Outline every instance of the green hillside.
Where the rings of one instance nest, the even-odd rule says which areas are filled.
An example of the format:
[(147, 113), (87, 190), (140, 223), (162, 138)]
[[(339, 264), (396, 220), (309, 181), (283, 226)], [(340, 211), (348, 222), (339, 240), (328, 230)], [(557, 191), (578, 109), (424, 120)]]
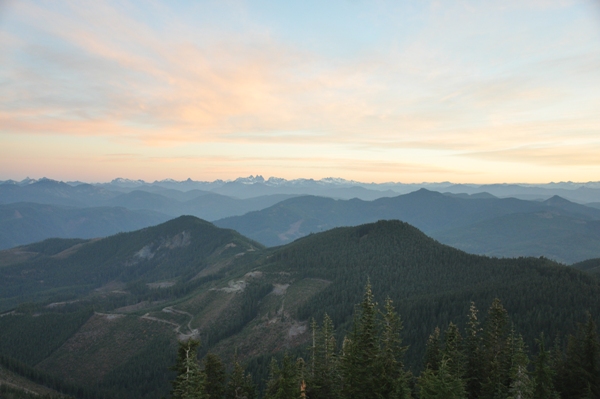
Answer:
[[(415, 372), (421, 369), (427, 336), (438, 326), (444, 329), (451, 320), (463, 329), (472, 300), (482, 310), (499, 297), (516, 327), (531, 348), (541, 331), (548, 337), (563, 337), (576, 330), (577, 323), (585, 321), (587, 312), (597, 319), (600, 311), (600, 280), (593, 275), (541, 258), (502, 259), (471, 255), (439, 243), (403, 221), (386, 221), (335, 229), (307, 236), (282, 247), (266, 249), (230, 230), (221, 229), (194, 217), (182, 217), (155, 227), (94, 241), (79, 242), (56, 240), (0, 253), (0, 270), (5, 310), (11, 302), (21, 304), (0, 318), (0, 354), (89, 392), (87, 397), (134, 398), (157, 398), (168, 393), (173, 374), (167, 368), (175, 362), (176, 339), (199, 338), (203, 343), (201, 356), (211, 350), (229, 364), (235, 355), (248, 366), (259, 384), (267, 378), (269, 358), (287, 351), (304, 355), (310, 336), (310, 319), (321, 320), (327, 312), (337, 329), (338, 341), (350, 330), (355, 305), (361, 301), (368, 278), (379, 303), (389, 296), (404, 321), (403, 341), (409, 346), (404, 363)], [(18, 284), (4, 283), (9, 279)]]
[[(600, 288), (599, 281), (580, 272), (544, 259), (533, 258), (499, 259), (471, 255), (441, 244), (426, 236), (410, 225), (396, 221), (381, 222), (352, 228), (341, 228), (303, 238), (280, 249), (262, 265), (261, 270), (283, 270), (304, 277), (327, 279), (333, 283), (299, 309), (297, 317), (303, 319), (328, 313), (337, 325), (348, 323), (355, 303), (359, 302), (367, 276), (371, 279), (374, 291), (381, 301), (388, 295), (393, 299), (406, 322), (406, 333), (410, 342), (416, 342), (417, 336), (433, 329), (437, 325), (446, 325), (449, 321), (464, 319), (470, 301), (488, 305), (496, 296), (502, 300), (519, 330), (532, 341), (542, 327), (552, 337), (562, 329), (575, 327), (575, 323), (583, 318), (586, 311), (598, 314), (600, 299), (593, 294)], [(553, 314), (552, 320), (540, 320), (541, 314)]]
[(54, 390), (34, 382), (0, 365), (0, 398), (7, 399), (60, 399), (65, 397)]
[(595, 274), (600, 273), (600, 258), (595, 258), (593, 259), (589, 259), (572, 265), (572, 267), (577, 268), (575, 269), (586, 271), (586, 272)]
[[(32, 300), (53, 300), (58, 302), (89, 293), (93, 290), (102, 291), (101, 287), (110, 283), (113, 291), (126, 283), (137, 287), (138, 291), (148, 291), (147, 283), (166, 283), (174, 290), (192, 282), (197, 275), (209, 267), (214, 271), (228, 263), (234, 255), (262, 248), (260, 244), (253, 242), (230, 230), (220, 229), (207, 222), (190, 216), (178, 218), (160, 225), (129, 233), (123, 233), (102, 239), (76, 243), (66, 249), (64, 243), (74, 241), (51, 240), (2, 252), (0, 256), (0, 311), (8, 309), (21, 302)], [(26, 266), (18, 262), (27, 258)]]

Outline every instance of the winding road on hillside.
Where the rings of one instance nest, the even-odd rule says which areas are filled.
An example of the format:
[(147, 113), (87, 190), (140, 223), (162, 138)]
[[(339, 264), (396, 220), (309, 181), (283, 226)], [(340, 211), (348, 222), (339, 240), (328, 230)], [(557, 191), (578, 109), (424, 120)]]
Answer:
[(162, 312), (173, 314), (185, 315), (189, 317), (189, 319), (185, 326), (189, 332), (185, 333), (181, 332), (183, 324), (179, 324), (172, 321), (167, 320), (151, 316), (149, 312), (139, 318), (165, 323), (175, 326), (174, 330), (178, 335), (178, 340), (184, 340), (192, 338), (198, 336), (198, 329), (192, 329), (191, 324), (194, 316), (190, 313), (180, 310), (174, 309), (171, 305), (162, 309)]

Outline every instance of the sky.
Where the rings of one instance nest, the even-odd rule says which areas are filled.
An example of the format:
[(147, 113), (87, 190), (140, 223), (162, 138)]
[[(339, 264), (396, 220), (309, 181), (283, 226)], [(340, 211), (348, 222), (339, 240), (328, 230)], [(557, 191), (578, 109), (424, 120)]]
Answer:
[(208, 1), (58, 1), (0, 0), (0, 180), (47, 177), (58, 180), (100, 182), (119, 177), (152, 181), (168, 178), (212, 181), (259, 174), (290, 179), (336, 177), (366, 182), (544, 183), (554, 181), (600, 181), (600, 0), (448, 0)]

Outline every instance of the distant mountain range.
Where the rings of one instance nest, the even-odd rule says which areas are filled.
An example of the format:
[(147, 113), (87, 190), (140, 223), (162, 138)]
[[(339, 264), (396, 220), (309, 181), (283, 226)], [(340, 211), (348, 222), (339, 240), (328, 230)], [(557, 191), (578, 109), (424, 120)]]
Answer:
[(108, 183), (61, 182), (49, 179), (26, 179), (19, 182), (10, 180), (0, 183), (0, 249), (26, 244), (50, 237), (75, 238), (101, 237), (152, 225), (182, 215), (192, 215), (238, 231), (268, 246), (280, 245), (306, 235), (341, 226), (351, 226), (383, 219), (398, 219), (411, 223), (442, 242), (470, 252), (495, 256), (546, 256), (565, 263), (572, 263), (600, 255), (597, 222), (600, 218), (600, 182), (578, 183), (569, 182), (540, 185), (459, 185), (448, 183), (403, 184), (399, 183), (364, 183), (335, 178), (290, 180), (250, 176), (229, 181), (218, 180), (211, 182), (163, 180), (150, 183), (139, 180), (116, 179)]
[(250, 211), (262, 209), (294, 196), (289, 194), (276, 194), (240, 199), (212, 192), (195, 189), (183, 191), (152, 185), (129, 191), (120, 189), (112, 190), (98, 185), (82, 184), (74, 185), (47, 179), (37, 181), (29, 180), (19, 183), (11, 182), (0, 184), (0, 249), (22, 245), (53, 237), (66, 238), (85, 238), (102, 237), (125, 231), (129, 231), (157, 224), (181, 215), (192, 215), (208, 220), (214, 220), (234, 215), (241, 215)]
[[(180, 191), (201, 190), (234, 197), (241, 199), (274, 194), (303, 195), (315, 195), (341, 199), (359, 198), (365, 200), (372, 200), (383, 197), (390, 197), (415, 191), (421, 188), (455, 194), (474, 194), (486, 192), (498, 197), (510, 197), (533, 200), (544, 200), (556, 195), (580, 203), (600, 202), (600, 182), (565, 182), (542, 184), (455, 184), (450, 182), (432, 183), (367, 183), (338, 178), (310, 179), (299, 179), (289, 180), (273, 177), (266, 179), (259, 175), (231, 180), (199, 181), (190, 180), (178, 181), (172, 179), (150, 182), (118, 178), (106, 183), (86, 183), (78, 181), (64, 183), (73, 187), (89, 185), (115, 192), (127, 192), (138, 190), (155, 192), (159, 190), (167, 189)], [(23, 187), (50, 180), (46, 178), (37, 180), (28, 178), (21, 181), (8, 180), (0, 181), (0, 185), (9, 185)], [(0, 192), (0, 204), (5, 200)]]

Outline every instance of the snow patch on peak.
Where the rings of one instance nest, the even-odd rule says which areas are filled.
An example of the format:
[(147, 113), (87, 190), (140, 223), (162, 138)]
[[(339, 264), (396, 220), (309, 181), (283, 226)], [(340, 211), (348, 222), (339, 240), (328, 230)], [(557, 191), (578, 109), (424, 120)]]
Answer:
[(284, 179), (285, 178), (273, 177), (269, 177), (267, 181), (265, 183), (270, 186), (279, 186), (288, 183), (288, 180)]
[(342, 178), (328, 177), (327, 177), (320, 180), (319, 181), (319, 182), (327, 184), (340, 185), (353, 185), (362, 184), (358, 182), (353, 180), (347, 180)]
[(29, 178), (30, 177), (27, 177), (21, 181), (17, 183), (19, 186), (23, 186), (31, 184), (38, 182), (38, 180)]
[(247, 177), (241, 177), (234, 180), (234, 182), (245, 184), (265, 183), (265, 180), (262, 175), (257, 175), (255, 176), (251, 175)]
[(141, 186), (145, 184), (145, 181), (141, 180), (134, 180), (123, 178), (116, 178), (111, 181), (111, 185), (112, 184), (124, 187), (134, 187)]

